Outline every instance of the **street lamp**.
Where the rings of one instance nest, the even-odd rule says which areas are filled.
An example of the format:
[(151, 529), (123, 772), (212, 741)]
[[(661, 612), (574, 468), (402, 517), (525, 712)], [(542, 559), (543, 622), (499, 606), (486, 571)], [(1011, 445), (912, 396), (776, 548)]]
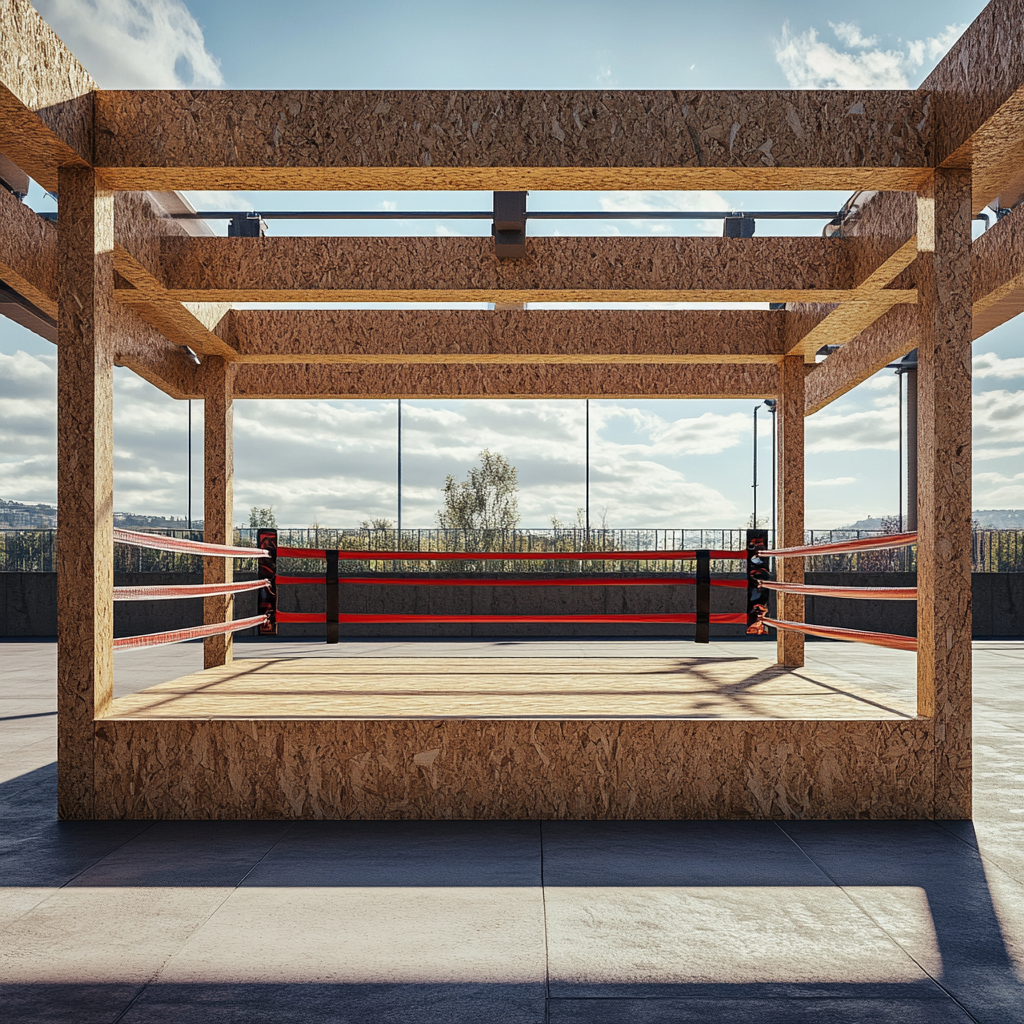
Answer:
[(757, 529), (757, 499), (758, 477), (757, 446), (757, 436), (758, 420), (757, 413), (761, 405), (754, 406), (753, 415), (753, 481), (752, 485), (753, 497), (753, 513), (751, 523), (751, 529)]
[(777, 457), (776, 453), (777, 423), (776, 417), (777, 407), (777, 399), (766, 399), (763, 404), (772, 415), (772, 483), (771, 490), (772, 510), (771, 519), (772, 543), (776, 544), (776, 510), (777, 490), (776, 477)]

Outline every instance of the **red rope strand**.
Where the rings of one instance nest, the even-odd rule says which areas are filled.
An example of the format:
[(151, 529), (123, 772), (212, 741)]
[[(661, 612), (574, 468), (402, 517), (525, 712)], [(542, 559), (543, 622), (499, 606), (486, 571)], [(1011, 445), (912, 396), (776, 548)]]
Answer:
[[(573, 615), (481, 615), (379, 614), (343, 613), (338, 615), (340, 623), (455, 623), (462, 622), (495, 623), (583, 622), (602, 623), (631, 623), (638, 622), (661, 623), (695, 623), (696, 613)], [(277, 623), (326, 623), (326, 613), (277, 612)], [(746, 624), (747, 619), (746, 613), (712, 613), (709, 621), (716, 623)]]
[[(623, 585), (695, 585), (695, 578), (667, 576), (660, 578), (621, 578), (611, 575), (604, 577), (568, 577), (564, 579), (440, 579), (424, 574), (423, 578), (411, 577), (339, 577), (339, 584), (380, 585), (467, 586), (600, 586)], [(312, 584), (326, 585), (326, 577), (301, 577), (277, 575), (277, 584), (293, 585)], [(710, 585), (747, 589), (747, 580), (712, 580)]]
[(196, 598), (238, 593), (270, 587), (269, 580), (258, 580), (232, 583), (189, 585), (172, 585), (125, 587), (114, 587), (114, 601), (130, 601)]
[(765, 616), (760, 621), (773, 627), (825, 638), (859, 642), (887, 648), (916, 652), (918, 648), (917, 638), (884, 633), (848, 629), (778, 620)]
[[(563, 552), (452, 552), (348, 551), (339, 551), (339, 560), (381, 561), (396, 561), (509, 560), (569, 560), (586, 561), (617, 560), (622, 561), (691, 560), (696, 557), (696, 551), (635, 551)], [(277, 551), (278, 558), (325, 558), (325, 549), (309, 549), (278, 546)], [(747, 551), (733, 551), (715, 550), (709, 552), (712, 559), (746, 560)]]
[(117, 650), (141, 648), (182, 642), (227, 633), (238, 631), (260, 625), (267, 620), (267, 616), (259, 615), (248, 618), (160, 633), (131, 637), (118, 638), (113, 641), (113, 648)]
[(185, 539), (138, 532), (114, 527), (113, 532), (114, 543), (165, 551), (195, 554), (218, 557), (250, 557), (255, 558), (268, 557), (268, 552), (259, 548), (248, 548), (209, 544)]
[(759, 552), (761, 557), (788, 557), (848, 553), (910, 546), (916, 544), (918, 535), (914, 532), (839, 542), (820, 545), (811, 545), (764, 551)]
[(759, 581), (757, 586), (785, 593), (842, 598), (878, 600), (917, 600), (918, 592), (916, 587), (901, 588), (889, 587), (854, 587), (784, 583), (772, 581)]

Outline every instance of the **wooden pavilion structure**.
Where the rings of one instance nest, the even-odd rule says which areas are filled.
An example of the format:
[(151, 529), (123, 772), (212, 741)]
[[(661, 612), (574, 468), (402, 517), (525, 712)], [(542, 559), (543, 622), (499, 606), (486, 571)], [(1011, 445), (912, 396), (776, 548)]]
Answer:
[[(59, 198), (59, 220), (52, 224), (0, 189), (0, 279), (41, 333), (55, 326), (59, 373), (59, 812), (62, 817), (964, 817), (971, 815), (971, 341), (1024, 307), (1024, 0), (993, 0), (918, 89), (877, 91), (677, 92), (355, 92), (103, 91), (25, 0), (0, 3), (0, 154)], [(229, 544), (232, 533), (232, 402), (245, 398), (612, 397), (778, 398), (780, 544), (804, 541), (804, 419), (912, 349), (918, 349), (918, 699), (916, 715), (894, 720), (501, 719), (177, 718), (118, 716), (112, 694), (112, 367), (126, 366), (173, 397), (205, 400), (206, 539)], [(181, 189), (398, 190), (851, 190), (861, 194), (832, 237), (528, 238), (525, 258), (499, 259), (490, 238), (203, 237), (172, 216)], [(643, 301), (776, 303), (771, 310), (241, 311), (232, 302), (411, 302)], [(232, 659), (230, 636), (206, 640), (206, 666), (223, 674)], [(802, 664), (803, 637), (781, 632), (777, 654), (784, 667)], [(972, 216), (990, 205), (1006, 212), (972, 245)], [(207, 622), (231, 618), (230, 596), (206, 599)], [(780, 618), (802, 621), (802, 597), (780, 595)], [(224, 580), (232, 563), (208, 558), (206, 579)], [(801, 562), (785, 561), (782, 578), (802, 579)]]

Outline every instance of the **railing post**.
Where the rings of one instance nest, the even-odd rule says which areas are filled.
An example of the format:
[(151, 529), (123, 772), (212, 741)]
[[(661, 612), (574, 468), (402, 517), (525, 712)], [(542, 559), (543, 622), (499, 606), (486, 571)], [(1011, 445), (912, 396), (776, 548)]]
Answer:
[(326, 628), (325, 632), (327, 644), (337, 644), (339, 639), (339, 591), (339, 550), (326, 550)]
[(701, 644), (709, 644), (710, 606), (710, 550), (696, 550), (696, 585), (695, 589), (696, 605), (695, 628), (695, 642)]

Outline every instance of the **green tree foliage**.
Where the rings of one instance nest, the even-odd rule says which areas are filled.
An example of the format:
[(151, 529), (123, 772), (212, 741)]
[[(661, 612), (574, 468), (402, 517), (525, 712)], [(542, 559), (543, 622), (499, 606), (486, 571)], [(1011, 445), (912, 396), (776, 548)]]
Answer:
[(480, 530), (498, 530), (513, 529), (520, 523), (517, 471), (501, 454), (491, 452), (486, 448), (480, 452), (479, 465), (470, 468), (466, 481), (457, 481), (452, 475), (447, 476), (444, 491), (444, 507), (437, 512), (438, 525), (445, 529)]
[(255, 506), (250, 508), (249, 517), (249, 529), (276, 529), (278, 524), (274, 513), (273, 506), (265, 507), (257, 507)]
[(360, 521), (359, 528), (362, 530), (391, 530), (395, 529), (395, 522), (386, 518), (375, 518), (367, 520)]

